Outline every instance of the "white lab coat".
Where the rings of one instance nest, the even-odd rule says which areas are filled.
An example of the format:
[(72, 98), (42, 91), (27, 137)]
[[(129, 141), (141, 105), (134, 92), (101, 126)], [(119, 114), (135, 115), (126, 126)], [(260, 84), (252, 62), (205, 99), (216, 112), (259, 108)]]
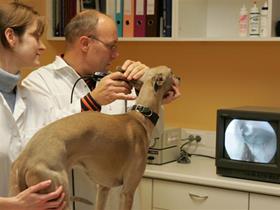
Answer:
[(0, 197), (4, 197), (8, 196), (8, 190), (9, 176), (11, 164), (16, 158), (22, 149), (24, 145), (23, 140), (22, 142), (23, 136), (22, 130), (23, 120), (23, 115), (25, 111), (26, 107), (22, 99), (20, 91), (18, 87), (15, 105), (14, 112), (12, 113), (9, 106), (6, 101), (2, 94), (0, 92)]
[[(69, 66), (65, 62), (62, 58), (57, 56), (54, 62), (37, 70), (32, 72), (28, 77), (24, 79), (22, 84), (25, 88), (25, 92), (27, 101), (28, 111), (27, 115), (28, 119), (25, 124), (24, 128), (27, 139), (26, 141), (40, 128), (55, 120), (71, 114), (81, 112), (80, 98), (91, 92), (84, 80), (80, 80), (76, 85), (73, 96), (73, 103), (70, 105), (71, 95), (71, 91), (75, 82), (80, 76)], [(86, 198), (94, 202), (95, 194), (95, 186), (91, 183), (81, 170), (75, 169), (75, 195)], [(117, 114), (125, 112), (125, 102), (122, 100), (118, 100), (110, 104), (102, 107), (101, 112), (109, 114)], [(107, 205), (107, 209), (113, 210), (118, 208), (118, 193), (121, 188), (114, 188), (110, 194)], [(76, 209), (91, 210), (92, 207), (84, 204), (76, 203)], [(140, 209), (138, 196), (136, 194), (135, 198), (134, 209)], [(135, 102), (129, 101), (127, 106), (132, 106)]]

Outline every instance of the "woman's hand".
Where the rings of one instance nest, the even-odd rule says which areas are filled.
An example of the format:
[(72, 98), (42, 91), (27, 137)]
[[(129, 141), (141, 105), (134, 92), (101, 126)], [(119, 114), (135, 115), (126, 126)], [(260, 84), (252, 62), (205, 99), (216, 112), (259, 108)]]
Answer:
[(11, 210), (46, 210), (50, 209), (55, 210), (63, 210), (65, 207), (66, 203), (64, 200), (65, 195), (61, 186), (59, 187), (53, 192), (46, 194), (39, 194), (38, 192), (47, 188), (50, 186), (51, 182), (49, 179), (48, 181), (44, 181), (32, 186), (18, 194), (17, 196), (11, 198), (13, 201), (15, 208), (12, 207)]
[(165, 95), (163, 99), (162, 104), (167, 104), (175, 100), (181, 96), (181, 94), (179, 88), (179, 79), (173, 79), (172, 91), (171, 89), (167, 94), (168, 95)]

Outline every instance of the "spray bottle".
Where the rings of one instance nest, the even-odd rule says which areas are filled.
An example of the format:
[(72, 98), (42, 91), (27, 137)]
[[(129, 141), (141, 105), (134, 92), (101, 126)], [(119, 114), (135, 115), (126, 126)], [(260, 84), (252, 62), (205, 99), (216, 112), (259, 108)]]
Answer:
[(267, 37), (268, 35), (268, 7), (267, 0), (262, 7), (261, 9), (260, 18), (260, 37)]
[(260, 33), (260, 13), (258, 8), (256, 4), (256, 2), (254, 2), (254, 4), (250, 11), (249, 24), (249, 36), (252, 37), (259, 37)]
[(240, 11), (239, 22), (239, 36), (242, 37), (247, 37), (248, 33), (248, 12), (246, 7), (244, 3)]

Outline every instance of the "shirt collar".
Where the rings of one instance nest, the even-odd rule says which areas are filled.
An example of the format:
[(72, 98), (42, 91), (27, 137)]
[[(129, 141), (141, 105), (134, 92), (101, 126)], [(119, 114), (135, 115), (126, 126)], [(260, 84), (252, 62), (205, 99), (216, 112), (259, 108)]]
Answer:
[(17, 84), (20, 79), (20, 74), (12, 74), (8, 72), (1, 68), (0, 69), (0, 91), (9, 93), (10, 92), (15, 88)]
[(66, 67), (68, 68), (72, 68), (74, 70), (73, 68), (66, 63), (62, 57), (58, 56), (56, 56), (54, 64), (56, 67), (55, 69), (58, 70), (62, 69)]

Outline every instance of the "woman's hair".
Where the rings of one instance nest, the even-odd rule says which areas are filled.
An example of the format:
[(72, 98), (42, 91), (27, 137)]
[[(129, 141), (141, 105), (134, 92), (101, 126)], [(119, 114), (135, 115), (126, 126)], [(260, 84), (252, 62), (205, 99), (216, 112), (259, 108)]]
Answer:
[(41, 36), (43, 34), (45, 26), (45, 21), (43, 17), (39, 15), (40, 14), (31, 7), (21, 3), (15, 2), (10, 3), (5, 5), (1, 5), (0, 10), (0, 41), (1, 43), (4, 48), (10, 48), (10, 46), (5, 36), (5, 31), (7, 28), (11, 28), (18, 37), (20, 37), (25, 33), (26, 29), (30, 26), (36, 21), (37, 25), (37, 29), (36, 30), (33, 34), (37, 36)]
[(65, 28), (65, 38), (67, 43), (72, 43), (75, 39), (80, 37), (84, 35), (85, 36), (92, 35), (95, 33), (97, 22), (98, 24), (98, 18), (100, 14), (101, 13), (97, 11), (92, 9), (90, 10), (86, 10), (80, 13), (79, 13), (73, 18), (71, 20), (67, 25)]

